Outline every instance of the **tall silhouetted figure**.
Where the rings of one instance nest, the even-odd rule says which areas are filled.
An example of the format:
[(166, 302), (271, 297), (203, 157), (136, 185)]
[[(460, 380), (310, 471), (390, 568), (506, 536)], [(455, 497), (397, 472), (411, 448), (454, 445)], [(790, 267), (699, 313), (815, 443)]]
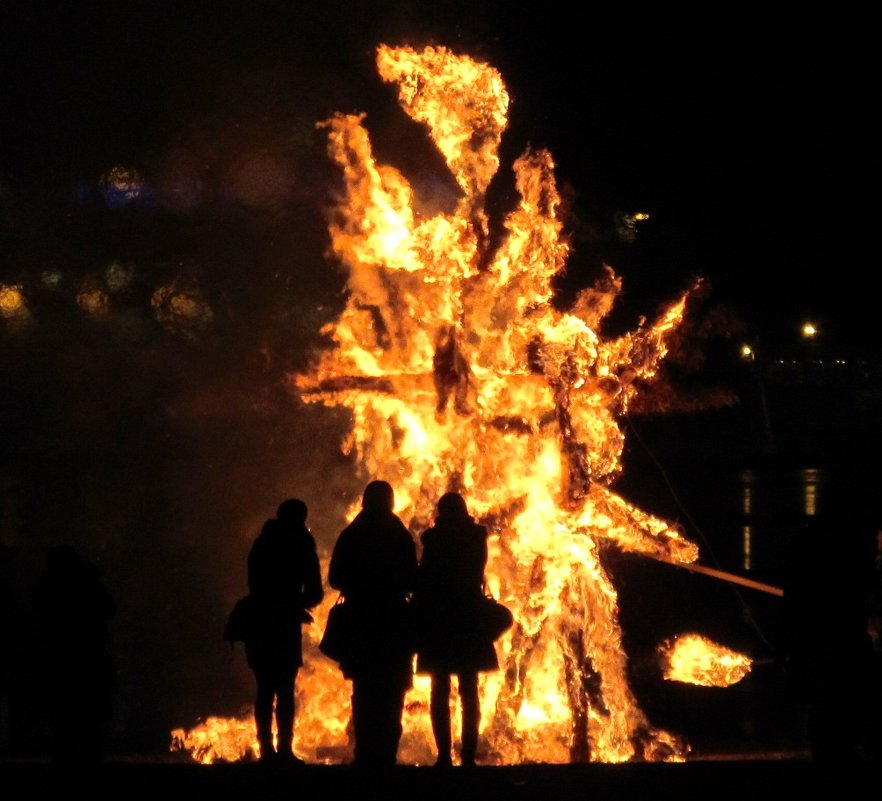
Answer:
[[(301, 499), (287, 499), (279, 505), (276, 518), (267, 521), (252, 546), (248, 558), (248, 586), (253, 615), (251, 631), (245, 638), (246, 657), (256, 681), (254, 712), (261, 761), (266, 763), (276, 758), (289, 763), (302, 762), (293, 752), (296, 676), (302, 664), (302, 623), (312, 619), (308, 611), (320, 603), (324, 593), (314, 537), (306, 526), (308, 507)], [(275, 705), (277, 749), (273, 745), (272, 726)]]
[(865, 494), (845, 477), (834, 476), (825, 492), (822, 484), (819, 511), (797, 535), (792, 546), (784, 584), (784, 651), (786, 669), (806, 715), (806, 729), (813, 761), (842, 765), (863, 759), (872, 709), (879, 709), (872, 640), (869, 631), (870, 600), (875, 581), (875, 540), (879, 521), (871, 510), (874, 497)]
[(462, 710), (460, 762), (464, 766), (475, 765), (480, 719), (478, 673), (498, 669), (499, 664), (493, 643), (480, 635), (475, 625), (478, 615), (478, 604), (483, 596), (484, 574), (488, 556), (486, 528), (473, 519), (462, 496), (452, 492), (442, 496), (438, 503), (436, 521), (421, 537), (422, 550), (413, 602), (419, 629), (417, 636), (417, 672), (431, 675), (430, 711), (433, 733), (438, 752), (436, 765), (443, 767), (452, 765), (450, 708), (451, 676), (456, 675)]
[(416, 547), (411, 534), (394, 512), (394, 490), (386, 481), (371, 481), (364, 490), (361, 511), (340, 534), (333, 551), (329, 569), (329, 585), (340, 591), (351, 608), (358, 635), (354, 638), (351, 655), (340, 663), (344, 676), (352, 681), (352, 714), (355, 742), (355, 765), (367, 767), (394, 766), (401, 734), (404, 696), (412, 684), (412, 651), (406, 624), (408, 598), (414, 587), (417, 566)]
[(36, 637), (42, 643), (41, 670), (45, 678), (52, 732), (50, 759), (57, 764), (80, 764), (101, 762), (106, 733), (105, 728), (111, 717), (116, 670), (109, 648), (109, 623), (117, 611), (115, 601), (102, 582), (97, 566), (82, 559), (78, 551), (71, 546), (59, 545), (49, 549), (45, 571), (35, 591)]

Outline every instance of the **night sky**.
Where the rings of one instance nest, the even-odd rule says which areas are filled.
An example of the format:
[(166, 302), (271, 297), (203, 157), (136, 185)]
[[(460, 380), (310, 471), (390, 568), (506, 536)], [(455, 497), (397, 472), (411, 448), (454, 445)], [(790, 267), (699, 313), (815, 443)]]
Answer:
[[(234, 713), (251, 689), (240, 662), (237, 692), (229, 690), (229, 656), (219, 639), (224, 614), (243, 589), (245, 553), (261, 522), (289, 494), (306, 498), (313, 510), (309, 521), (323, 547), (333, 541), (346, 502), (359, 494), (364, 481), (338, 447), (343, 422), (336, 413), (297, 406), (281, 384), (285, 370), (304, 368), (320, 328), (342, 305), (345, 274), (327, 259), (326, 204), (337, 176), (315, 124), (336, 112), (363, 112), (379, 158), (400, 167), (429, 202), (452, 186), (423, 131), (398, 108), (394, 87), (381, 83), (373, 62), (377, 44), (444, 45), (499, 68), (513, 99), (499, 177), (490, 190), (490, 218), (499, 220), (512, 202), (511, 163), (528, 146), (549, 148), (555, 160), (574, 248), (561, 293), (588, 285), (607, 261), (624, 279), (619, 323), (627, 328), (702, 276), (709, 282), (711, 307), (727, 309), (768, 358), (788, 351), (804, 318), (812, 318), (836, 353), (878, 359), (875, 276), (880, 166), (878, 12), (847, 4), (656, 4), (649, 10), (626, 4), (271, 2), (10, 2), (0, 9), (0, 285), (22, 287), (29, 316), (0, 318), (2, 542), (10, 596), (22, 604), (48, 544), (72, 541), (96, 562), (120, 603), (117, 648), (126, 700), (117, 714), (117, 739), (131, 747), (159, 747), (172, 726), (190, 725), (200, 714)], [(197, 314), (184, 320), (155, 314), (150, 299), (167, 286), (194, 288)], [(122, 198), (101, 181), (116, 166), (141, 176), (140, 197)], [(83, 313), (75, 298), (90, 279), (110, 292), (106, 314)], [(617, 232), (617, 218), (638, 212), (651, 214), (631, 242)]]
[[(804, 316), (814, 316), (831, 338), (866, 338), (873, 307), (867, 288), (878, 203), (878, 21), (871, 12), (831, 4), (814, 9), (746, 3), (700, 8), (639, 10), (608, 4), (565, 10), (519, 3), (321, 3), (273, 2), (198, 4), (165, 4), (5, 3), (2, 30), (3, 119), (0, 170), (5, 208), (36, 207), (81, 193), (114, 163), (136, 167), (157, 192), (156, 205), (168, 209), (167, 184), (187, 151), (212, 187), (187, 210), (223, 214), (244, 200), (222, 181), (246, 171), (249, 149), (284, 159), (287, 173), (276, 181), (278, 211), (299, 217), (324, 183), (322, 142), (307, 132), (314, 121), (337, 111), (367, 110), (379, 143), (383, 124), (397, 132), (384, 141), (406, 165), (414, 127), (401, 121), (392, 90), (377, 79), (372, 56), (377, 43), (445, 44), (491, 62), (502, 72), (514, 101), (504, 149), (514, 157), (528, 144), (548, 147), (557, 160), (559, 180), (575, 194), (577, 250), (569, 269), (577, 273), (604, 257), (626, 274), (626, 291), (657, 302), (695, 272), (712, 280), (719, 301), (736, 303), (759, 333), (773, 341), (789, 336)], [(640, 227), (639, 245), (619, 253), (615, 247), (614, 214), (647, 210), (652, 219)], [(249, 197), (252, 212), (265, 208), (268, 197)]]

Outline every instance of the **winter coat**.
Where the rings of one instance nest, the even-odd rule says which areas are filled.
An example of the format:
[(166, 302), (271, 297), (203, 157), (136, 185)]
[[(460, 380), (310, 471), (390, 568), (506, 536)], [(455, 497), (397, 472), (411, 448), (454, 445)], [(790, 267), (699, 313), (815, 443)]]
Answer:
[(467, 515), (453, 517), (441, 516), (421, 537), (422, 551), (413, 603), (417, 635), (417, 672), (458, 674), (499, 669), (499, 664), (493, 642), (481, 637), (476, 629), (477, 605), (483, 596), (484, 573), (488, 556), (486, 527), (477, 524)]
[(407, 624), (409, 595), (414, 589), (417, 566), (416, 546), (411, 533), (393, 512), (363, 509), (338, 537), (329, 564), (328, 583), (343, 595), (354, 619), (351, 654), (339, 663), (346, 678), (375, 674), (397, 676), (406, 687), (412, 680), (412, 648)]
[(274, 519), (268, 523), (254, 542), (248, 556), (249, 614), (248, 632), (244, 640), (247, 662), (253, 668), (299, 667), (303, 665), (301, 624), (312, 619), (308, 611), (320, 603), (324, 593), (314, 537), (305, 526), (292, 528)]

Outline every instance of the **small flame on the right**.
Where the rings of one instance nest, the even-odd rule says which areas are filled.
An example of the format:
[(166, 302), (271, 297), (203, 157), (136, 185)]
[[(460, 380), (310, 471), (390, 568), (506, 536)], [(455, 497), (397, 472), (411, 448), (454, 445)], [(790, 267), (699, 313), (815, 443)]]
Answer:
[(749, 673), (752, 667), (751, 658), (716, 643), (698, 634), (684, 634), (665, 641), (658, 648), (664, 679), (705, 686), (726, 687), (737, 683)]

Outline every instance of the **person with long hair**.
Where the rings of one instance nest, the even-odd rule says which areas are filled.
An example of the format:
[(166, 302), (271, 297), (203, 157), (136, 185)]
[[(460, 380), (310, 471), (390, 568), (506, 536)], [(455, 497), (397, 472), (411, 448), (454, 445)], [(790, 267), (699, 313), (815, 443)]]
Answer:
[(487, 529), (476, 522), (469, 513), (464, 498), (456, 492), (447, 492), (438, 501), (436, 521), (421, 536), (422, 550), (413, 600), (417, 625), (417, 673), (431, 675), (430, 717), (437, 750), (437, 767), (452, 766), (450, 705), (451, 677), (456, 675), (462, 710), (460, 760), (461, 766), (474, 766), (476, 758), (480, 720), (479, 673), (499, 669), (494, 643), (481, 636), (476, 626), (478, 605), (484, 595), (484, 574), (488, 558)]

